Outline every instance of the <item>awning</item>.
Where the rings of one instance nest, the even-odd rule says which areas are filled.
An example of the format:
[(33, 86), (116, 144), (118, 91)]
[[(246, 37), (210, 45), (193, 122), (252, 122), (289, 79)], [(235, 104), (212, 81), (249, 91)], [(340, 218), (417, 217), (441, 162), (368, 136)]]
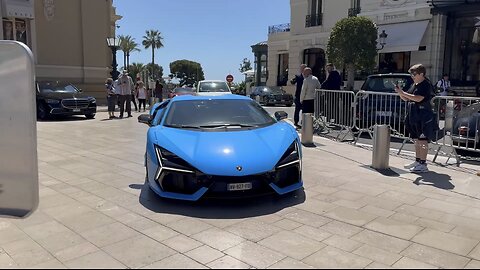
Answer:
[(386, 45), (379, 53), (403, 52), (414, 51), (418, 51), (419, 47), (428, 25), (429, 21), (427, 19), (422, 21), (418, 21), (412, 22), (391, 24), (383, 25), (378, 26), (379, 35), (384, 29), (388, 36), (386, 40)]
[(34, 17), (34, 8), (33, 1), (8, 0), (4, 0), (2, 8), (3, 8), (3, 12), (2, 16), (5, 17), (26, 18), (29, 19), (33, 19)]

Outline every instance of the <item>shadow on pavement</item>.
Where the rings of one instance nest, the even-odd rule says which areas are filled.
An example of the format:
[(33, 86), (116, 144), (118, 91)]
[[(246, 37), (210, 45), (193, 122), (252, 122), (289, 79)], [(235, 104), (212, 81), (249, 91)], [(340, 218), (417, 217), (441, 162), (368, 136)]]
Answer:
[(428, 185), (436, 187), (441, 189), (448, 190), (452, 190), (456, 187), (451, 182), (452, 179), (451, 176), (445, 174), (441, 174), (431, 171), (430, 172), (420, 175), (413, 183), (417, 185)]
[(139, 200), (142, 205), (153, 212), (162, 213), (176, 214), (193, 217), (211, 219), (237, 219), (251, 217), (261, 216), (275, 213), (283, 209), (302, 204), (306, 199), (306, 195), (303, 189), (282, 196), (274, 195), (268, 195), (260, 197), (253, 197), (234, 199), (204, 199), (194, 202), (164, 199), (155, 194), (146, 183), (143, 185), (131, 185), (130, 188), (141, 189), (140, 199)]

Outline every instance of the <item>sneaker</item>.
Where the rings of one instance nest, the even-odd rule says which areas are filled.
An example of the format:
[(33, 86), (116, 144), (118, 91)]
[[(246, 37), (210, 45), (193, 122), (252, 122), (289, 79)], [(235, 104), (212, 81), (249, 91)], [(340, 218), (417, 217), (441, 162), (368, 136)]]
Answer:
[(404, 168), (409, 169), (413, 168), (420, 164), (418, 161), (415, 161), (412, 163), (404, 166)]
[(420, 163), (414, 167), (410, 169), (410, 172), (415, 173), (425, 173), (429, 171), (427, 165), (425, 164), (420, 164)]

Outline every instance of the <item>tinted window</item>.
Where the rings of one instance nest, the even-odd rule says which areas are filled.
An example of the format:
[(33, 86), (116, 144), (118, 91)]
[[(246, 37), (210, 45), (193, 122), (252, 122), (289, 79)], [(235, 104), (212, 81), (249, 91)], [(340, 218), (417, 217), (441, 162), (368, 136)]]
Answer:
[(397, 77), (369, 77), (362, 87), (362, 90), (377, 92), (395, 92), (395, 85), (399, 84), (406, 92), (409, 89), (413, 82), (413, 80), (409, 77)]
[(194, 91), (194, 89), (190, 88), (175, 88), (174, 91), (176, 93), (193, 93)]
[(230, 90), (226, 82), (202, 82), (201, 84), (200, 82), (199, 92), (230, 92)]
[(69, 92), (74, 93), (78, 91), (77, 88), (70, 84), (54, 83), (39, 83), (39, 88), (41, 92)]
[(172, 103), (165, 120), (164, 125), (176, 127), (187, 126), (231, 125), (243, 125), (264, 126), (272, 124), (276, 122), (262, 107), (255, 102), (250, 100), (191, 100), (189, 101), (177, 101)]

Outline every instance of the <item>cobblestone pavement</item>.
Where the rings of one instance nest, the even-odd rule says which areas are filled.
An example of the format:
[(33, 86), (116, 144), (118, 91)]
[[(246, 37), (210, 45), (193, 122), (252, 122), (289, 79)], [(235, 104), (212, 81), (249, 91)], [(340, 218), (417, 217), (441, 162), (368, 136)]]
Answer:
[(107, 120), (107, 114), (101, 111), (93, 121), (80, 118), (38, 122), (38, 144), (40, 191), (40, 205), (38, 210), (26, 220), (0, 218), (0, 267), (77, 268), (328, 268), (480, 268), (480, 178), (475, 175), (431, 165), (432, 172), (421, 176), (408, 173), (402, 169), (407, 160), (392, 155), (389, 160), (394, 171), (382, 174), (369, 168), (371, 151), (316, 137), (316, 147), (304, 148), (304, 173), (305, 190), (285, 197), (276, 196), (234, 201), (204, 201), (197, 203), (185, 203), (158, 199), (144, 184), (143, 158), (147, 126), (136, 123), (136, 118)]

